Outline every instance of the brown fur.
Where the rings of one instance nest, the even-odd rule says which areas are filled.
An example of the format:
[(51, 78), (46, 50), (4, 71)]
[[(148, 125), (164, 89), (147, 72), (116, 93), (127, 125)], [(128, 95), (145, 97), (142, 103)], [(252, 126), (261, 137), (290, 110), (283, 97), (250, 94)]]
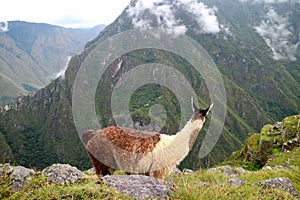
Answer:
[(102, 134), (103, 134), (109, 139), (112, 144), (128, 152), (141, 153), (147, 153), (152, 152), (155, 147), (155, 146), (160, 140), (160, 134), (158, 133), (149, 132), (137, 130), (129, 128), (122, 128), (114, 126), (112, 126), (102, 129)]
[[(86, 148), (88, 152), (94, 167), (97, 175), (100, 177), (108, 174), (112, 174), (115, 169), (121, 169), (125, 168), (129, 166), (135, 162), (136, 157), (132, 158), (123, 152), (141, 153), (140, 154), (152, 152), (157, 144), (160, 140), (160, 135), (159, 133), (136, 130), (129, 128), (124, 128), (113, 126), (111, 126), (100, 130), (93, 131), (91, 130), (86, 131), (82, 136), (82, 140), (86, 143)], [(118, 152), (117, 155), (117, 160), (122, 163), (116, 163), (116, 159), (113, 155), (114, 153), (112, 149)], [(95, 155), (99, 156), (96, 159)], [(104, 162), (100, 162), (100, 160)]]

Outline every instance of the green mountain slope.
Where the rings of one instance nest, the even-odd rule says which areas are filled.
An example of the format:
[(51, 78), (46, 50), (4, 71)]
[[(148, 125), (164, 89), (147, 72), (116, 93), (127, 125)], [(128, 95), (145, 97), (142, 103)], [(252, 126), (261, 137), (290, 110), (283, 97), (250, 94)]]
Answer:
[[(227, 114), (224, 128), (221, 136), (212, 152), (205, 159), (198, 159), (199, 152), (207, 127), (207, 123), (187, 158), (182, 163), (180, 167), (195, 168), (214, 165), (228, 157), (235, 150), (239, 149), (249, 134), (261, 129), (264, 124), (279, 120), (286, 116), (295, 114), (299, 111), (300, 105), (299, 96), (300, 92), (299, 71), (299, 48), (294, 51), (287, 47), (275, 42), (268, 46), (267, 40), (258, 33), (255, 28), (261, 26), (264, 22), (273, 13), (270, 9), (276, 10), (277, 18), (290, 9), (292, 13), (289, 18), (288, 24), (296, 32), (300, 27), (294, 18), (300, 11), (291, 7), (299, 8), (299, 4), (274, 4), (272, 8), (267, 5), (231, 0), (226, 1), (216, 0), (202, 2), (211, 7), (215, 6), (219, 9), (215, 12), (221, 28), (218, 33), (201, 33), (193, 15), (184, 11), (184, 8), (178, 7), (176, 14), (188, 29), (186, 34), (202, 45), (212, 57), (222, 75), (227, 95)], [(132, 18), (125, 9), (116, 21), (104, 29), (98, 37), (88, 43), (84, 51), (79, 55), (72, 57), (67, 69), (64, 79), (57, 79), (51, 82), (48, 86), (29, 96), (17, 99), (13, 109), (7, 111), (3, 110), (0, 116), (0, 129), (13, 154), (12, 159), (21, 165), (42, 168), (54, 162), (66, 162), (85, 169), (91, 165), (75, 129), (71, 108), (72, 90), (76, 74), (84, 60), (96, 46), (109, 37), (120, 32), (133, 28)], [(122, 61), (121, 70), (114, 74), (120, 60), (115, 60), (105, 72), (102, 79), (97, 88), (95, 109), (101, 125), (106, 126), (115, 123), (112, 115), (111, 104), (112, 86), (121, 78), (124, 73), (138, 65), (154, 62), (172, 66), (183, 73), (186, 78), (193, 84), (193, 88), (201, 101), (201, 106), (207, 105), (211, 102), (202, 77), (195, 74), (187, 61), (171, 53), (159, 50), (143, 49), (126, 53), (120, 57)], [(161, 132), (175, 134), (180, 116), (178, 101), (168, 89), (154, 84), (149, 84), (136, 91), (130, 100), (130, 112), (134, 120), (145, 124), (149, 123), (148, 111), (151, 106), (158, 103), (164, 106), (168, 118)], [(146, 11), (143, 17), (153, 21), (153, 26), (157, 25), (155, 14)], [(292, 44), (296, 44), (297, 35), (294, 39), (290, 38), (283, 38)], [(279, 45), (278, 51), (272, 51), (273, 44)], [(279, 59), (274, 59), (274, 54), (286, 57)], [(135, 5), (137, 1), (132, 1), (131, 6)]]
[(282, 122), (277, 122), (273, 124), (268, 124), (263, 127), (259, 133), (252, 134), (245, 142), (242, 149), (233, 153), (230, 158), (226, 162), (229, 164), (239, 165), (247, 168), (252, 167), (261, 168), (266, 165), (269, 166), (275, 166), (277, 165), (289, 167), (292, 166), (299, 166), (300, 159), (298, 153), (300, 149), (300, 114), (296, 115), (283, 118)]
[(5, 32), (0, 32), (0, 80), (1, 86), (0, 95), (2, 104), (7, 103), (8, 97), (14, 97), (27, 94), (47, 85), (52, 79), (56, 78), (59, 72), (64, 69), (69, 57), (82, 51), (85, 43), (94, 38), (104, 27), (103, 25), (88, 29), (69, 29), (47, 24), (31, 23), (19, 21), (8, 22), (8, 30)]

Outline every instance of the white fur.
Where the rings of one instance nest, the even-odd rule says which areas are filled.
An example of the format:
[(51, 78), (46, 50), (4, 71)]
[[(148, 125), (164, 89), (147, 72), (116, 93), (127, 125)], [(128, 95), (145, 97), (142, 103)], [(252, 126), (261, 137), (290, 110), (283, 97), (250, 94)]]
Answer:
[(193, 135), (195, 131), (200, 131), (201, 127), (202, 129), (203, 121), (201, 120), (196, 120), (193, 122), (189, 121), (182, 130), (175, 135), (169, 136), (170, 135), (161, 134), (161, 139), (155, 148), (153, 152), (144, 155), (141, 160), (137, 163), (136, 167), (140, 169), (144, 169), (146, 171), (154, 171), (168, 168), (168, 173), (170, 173), (175, 167), (177, 165), (188, 155), (189, 150), (190, 140)]

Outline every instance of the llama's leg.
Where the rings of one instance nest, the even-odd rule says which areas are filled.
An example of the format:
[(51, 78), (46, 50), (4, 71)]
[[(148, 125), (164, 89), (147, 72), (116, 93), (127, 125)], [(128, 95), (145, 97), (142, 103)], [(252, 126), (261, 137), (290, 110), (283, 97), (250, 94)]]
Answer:
[(173, 167), (166, 167), (152, 172), (151, 171), (150, 176), (154, 176), (152, 177), (159, 179), (163, 179), (167, 176), (170, 175), (170, 174), (173, 169)]
[(94, 168), (95, 168), (95, 172), (98, 177), (101, 178), (102, 176), (109, 175), (113, 174), (114, 170), (115, 169), (111, 169), (113, 168), (107, 166), (101, 162), (92, 155), (89, 152), (89, 155), (93, 164)]

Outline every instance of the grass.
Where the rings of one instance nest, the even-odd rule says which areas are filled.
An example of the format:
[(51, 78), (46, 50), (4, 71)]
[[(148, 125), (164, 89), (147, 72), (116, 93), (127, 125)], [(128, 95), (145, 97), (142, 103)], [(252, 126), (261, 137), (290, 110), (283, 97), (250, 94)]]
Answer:
[[(173, 175), (174, 181), (177, 185), (177, 189), (174, 190), (171, 195), (171, 199), (184, 199), (188, 200), (193, 199), (197, 200), (206, 199), (265, 199), (297, 199), (288, 193), (288, 192), (278, 189), (271, 188), (271, 189), (260, 187), (255, 184), (260, 181), (271, 178), (280, 177), (288, 177), (292, 180), (298, 192), (300, 190), (299, 186), (300, 182), (298, 175), (300, 171), (298, 168), (291, 171), (281, 170), (261, 170), (253, 172), (249, 172), (245, 175), (240, 175), (241, 179), (245, 180), (245, 183), (240, 186), (230, 186), (225, 182), (231, 178), (227, 177), (221, 173), (212, 172), (205, 170), (201, 170), (191, 175)], [(202, 182), (209, 182), (211, 186), (205, 186)]]
[(114, 190), (110, 188), (105, 184), (101, 183), (98, 178), (94, 175), (85, 176), (87, 177), (82, 181), (77, 183), (65, 185), (61, 185), (51, 184), (46, 181), (46, 177), (42, 175), (36, 175), (25, 188), (19, 192), (14, 192), (9, 189), (10, 182), (7, 177), (0, 179), (0, 199), (7, 199), (11, 200), (18, 199), (76, 199), (123, 199), (133, 199), (119, 193)]
[(271, 140), (275, 137), (272, 136), (268, 136), (268, 132), (270, 128), (272, 125), (270, 124), (266, 125), (261, 129), (261, 136), (262, 138), (260, 139)]
[(298, 148), (294, 148), (292, 151), (288, 152), (281, 153), (276, 155), (272, 155), (272, 156), (268, 161), (266, 165), (271, 166), (281, 165), (282, 166), (300, 166), (300, 147), (296, 147)]
[(249, 144), (249, 146), (250, 146), (252, 150), (257, 151), (259, 150), (259, 144), (260, 138), (260, 134), (257, 133), (252, 135), (247, 139), (247, 144)]
[[(227, 177), (220, 171), (214, 172), (202, 169), (192, 174), (173, 174), (166, 179), (166, 184), (170, 183), (169, 179), (173, 180), (175, 187), (171, 187), (171, 192), (169, 198), (167, 199), (184, 200), (219, 199), (290, 199), (296, 199), (287, 192), (279, 189), (270, 189), (261, 187), (255, 184), (260, 181), (277, 177), (289, 177), (293, 183), (298, 192), (300, 191), (300, 176), (299, 178), (300, 169), (297, 166), (289, 171), (281, 169), (269, 170), (262, 170), (251, 172), (249, 171), (245, 174), (240, 174), (240, 178), (246, 181), (240, 186), (231, 186), (226, 183), (231, 177)], [(83, 181), (77, 183), (65, 185), (59, 185), (47, 183), (45, 176), (39, 174), (32, 178), (29, 184), (21, 192), (14, 192), (9, 189), (10, 182), (8, 177), (4, 177), (0, 178), (0, 199), (7, 199), (11, 200), (18, 199), (100, 199), (133, 199), (117, 192), (109, 187), (105, 184), (100, 182), (98, 178), (94, 175), (87, 175)], [(209, 186), (205, 185), (204, 182), (208, 182)]]

